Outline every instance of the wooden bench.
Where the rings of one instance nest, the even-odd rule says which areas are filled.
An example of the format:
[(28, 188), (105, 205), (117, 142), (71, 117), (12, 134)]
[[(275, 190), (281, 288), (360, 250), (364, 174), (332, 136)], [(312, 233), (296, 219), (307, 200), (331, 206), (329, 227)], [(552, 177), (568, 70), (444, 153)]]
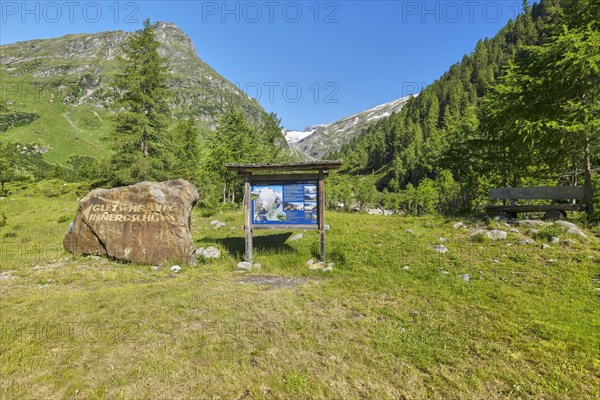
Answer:
[[(544, 219), (559, 219), (565, 216), (567, 211), (585, 211), (589, 207), (585, 204), (573, 202), (569, 203), (559, 203), (557, 201), (586, 199), (585, 186), (545, 186), (541, 187), (522, 188), (518, 187), (496, 188), (490, 190), (489, 195), (490, 199), (510, 201), (510, 204), (506, 205), (490, 206), (486, 207), (486, 211), (492, 213), (506, 213), (514, 216), (520, 212), (545, 212)], [(528, 204), (520, 205), (516, 204), (516, 200), (552, 200), (552, 204)]]

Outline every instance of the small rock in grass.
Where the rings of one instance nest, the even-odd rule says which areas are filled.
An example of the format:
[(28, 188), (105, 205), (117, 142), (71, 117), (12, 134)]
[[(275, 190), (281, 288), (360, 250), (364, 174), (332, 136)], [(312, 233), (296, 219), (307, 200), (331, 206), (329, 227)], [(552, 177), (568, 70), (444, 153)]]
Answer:
[(597, 286), (596, 291), (600, 291), (600, 287), (598, 287)]
[(153, 266), (150, 268), (154, 271), (159, 271), (160, 269), (160, 267), (158, 266)]
[(570, 222), (566, 221), (559, 220), (561, 221), (556, 221), (555, 223), (560, 226), (566, 229), (575, 228), (578, 226)]
[(214, 220), (209, 223), (214, 226), (214, 229), (219, 229), (221, 227), (226, 225), (225, 223), (218, 220)]
[(535, 240), (527, 238), (525, 239), (521, 240), (517, 243), (521, 244), (526, 245), (536, 244)]
[(170, 266), (170, 270), (175, 273), (179, 273), (182, 269), (179, 265), (175, 265), (171, 267)]
[(575, 244), (574, 243), (574, 241), (570, 239), (566, 239), (562, 241), (562, 244), (567, 245)]
[(202, 256), (205, 258), (219, 258), (221, 255), (221, 251), (215, 247), (213, 246), (209, 246), (202, 252)]
[(311, 266), (315, 263), (314, 259), (309, 259), (311, 260), (308, 260), (306, 264), (310, 267)]
[(323, 272), (329, 272), (333, 270), (334, 263), (329, 263), (326, 267), (321, 270)]
[(462, 280), (467, 282), (470, 281), (471, 277), (470, 274), (463, 274), (458, 277)]
[(252, 263), (250, 262), (244, 261), (237, 263), (237, 268), (242, 270), (251, 271), (252, 269)]
[(487, 232), (487, 237), (492, 240), (502, 240), (506, 238), (507, 237), (507, 233), (503, 231), (499, 230), (494, 230)]
[(431, 248), (435, 251), (443, 254), (449, 251), (447, 247), (443, 245), (432, 245)]
[(505, 215), (498, 215), (493, 218), (493, 220), (496, 222), (508, 222), (509, 220), (507, 216)]
[(538, 234), (538, 230), (534, 228), (530, 230), (530, 233), (533, 234), (533, 235)]
[(448, 241), (448, 239), (444, 237), (440, 237), (439, 240), (440, 243), (447, 243)]
[(511, 228), (510, 231), (511, 233), (520, 234), (520, 231), (516, 228)]
[(468, 227), (462, 222), (458, 222), (453, 225), (454, 230), (455, 229), (466, 228)]
[(557, 261), (554, 259), (549, 259), (548, 262), (550, 263), (554, 263)]
[(556, 237), (551, 237), (549, 241), (551, 245), (552, 244), (556, 244), (560, 242), (560, 238)]
[(552, 222), (547, 222), (539, 220), (522, 220), (517, 223), (521, 226), (532, 227), (543, 227), (552, 225)]
[(572, 235), (579, 236), (585, 239), (586, 239), (589, 237), (579, 229), (575, 227), (572, 227), (568, 229), (566, 233)]
[(409, 229), (406, 229), (405, 232), (411, 234), (413, 233), (413, 230)]
[(477, 236), (481, 235), (483, 236), (487, 236), (487, 231), (482, 229), (478, 229), (480, 230), (477, 230), (471, 234), (470, 235), (470, 236), (472, 239), (476, 237)]
[(409, 271), (410, 269), (410, 267), (408, 266), (404, 266), (401, 268), (405, 271)]
[(542, 244), (541, 249), (547, 249), (551, 248), (551, 246), (547, 244), (543, 243), (545, 244)]
[(449, 272), (447, 271), (441, 271), (441, 274), (445, 275), (449, 275)]
[(289, 238), (289, 241), (295, 241), (303, 238), (303, 234), (301, 233), (299, 233)]

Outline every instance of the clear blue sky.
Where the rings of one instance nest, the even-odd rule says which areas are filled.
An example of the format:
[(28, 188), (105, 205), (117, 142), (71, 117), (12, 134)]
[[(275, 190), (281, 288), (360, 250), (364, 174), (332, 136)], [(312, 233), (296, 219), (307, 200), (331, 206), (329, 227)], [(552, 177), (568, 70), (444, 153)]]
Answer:
[(307, 125), (334, 121), (340, 118), (412, 93), (437, 79), (453, 64), (460, 61), (464, 54), (470, 53), (479, 39), (493, 36), (521, 10), (522, 0), (478, 1), (271, 1), (84, 1), (27, 2), (2, 0), (0, 11), (0, 44), (39, 38), (50, 38), (72, 33), (91, 33), (109, 30), (135, 30), (140, 28), (142, 20), (174, 22), (190, 36), (200, 57), (222, 75), (259, 100), (266, 110), (277, 112), (286, 129), (302, 129)]

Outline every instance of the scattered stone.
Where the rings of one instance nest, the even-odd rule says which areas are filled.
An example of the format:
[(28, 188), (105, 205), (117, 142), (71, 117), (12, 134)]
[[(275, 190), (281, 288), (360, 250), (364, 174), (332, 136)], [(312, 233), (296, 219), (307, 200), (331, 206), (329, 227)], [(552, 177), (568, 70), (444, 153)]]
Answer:
[(160, 269), (160, 267), (158, 266), (153, 266), (152, 265), (151, 270), (155, 271), (159, 271)]
[(562, 220), (560, 221), (556, 221), (555, 223), (560, 226), (566, 229), (575, 228), (578, 226), (573, 223), (566, 221), (562, 221)]
[(433, 245), (431, 246), (432, 250), (433, 250), (443, 254), (448, 252), (449, 251), (447, 247), (443, 245)]
[(441, 274), (445, 275), (449, 275), (449, 272), (447, 271), (441, 271)]
[(205, 258), (209, 259), (213, 259), (220, 258), (221, 254), (221, 251), (217, 248), (213, 246), (209, 246), (201, 251), (200, 255)]
[(182, 269), (179, 265), (175, 265), (171, 267), (170, 270), (175, 273), (179, 273)]
[(597, 286), (596, 291), (600, 291), (600, 287), (598, 287)]
[(520, 234), (520, 231), (516, 228), (511, 228), (510, 231), (511, 233)]
[(545, 244), (545, 243), (541, 245), (541, 249), (548, 249), (552, 247), (548, 244)]
[(404, 266), (401, 268), (405, 271), (409, 271), (410, 269), (410, 267), (408, 266)]
[(509, 218), (505, 215), (498, 215), (494, 217), (493, 220), (498, 223), (500, 222), (504, 222), (505, 223), (509, 221)]
[(557, 261), (554, 259), (549, 259), (548, 262), (550, 263), (554, 263)]
[(492, 259), (492, 262), (495, 263), (499, 263), (499, 259)]
[(334, 263), (329, 263), (326, 267), (321, 270), (323, 272), (329, 272), (333, 270)]
[(257, 270), (262, 268), (262, 265), (259, 263), (253, 263), (252, 265), (252, 269)]
[(448, 241), (448, 239), (444, 237), (440, 237), (439, 240), (440, 243), (447, 243)]
[(315, 263), (314, 259), (309, 259), (311, 260), (308, 260), (306, 264), (310, 267), (311, 266)]
[(533, 234), (533, 235), (538, 234), (538, 230), (534, 228), (530, 230), (530, 233)]
[(7, 280), (16, 278), (11, 273), (15, 271), (9, 270), (8, 271), (0, 272), (0, 280)]
[(552, 222), (547, 222), (539, 220), (522, 220), (518, 222), (518, 225), (528, 227), (544, 227), (552, 225)]
[(406, 233), (412, 234), (413, 232), (413, 230), (409, 229), (405, 230)]
[(570, 235), (573, 235), (581, 237), (585, 239), (586, 239), (589, 237), (579, 229), (575, 227), (572, 227), (568, 229), (566, 233)]
[(453, 225), (454, 230), (455, 229), (466, 228), (468, 227), (462, 222), (458, 222)]
[(524, 245), (532, 245), (536, 244), (535, 240), (528, 238), (521, 240), (517, 243)]
[(381, 209), (377, 208), (375, 209), (367, 209), (367, 213), (370, 215), (384, 215), (384, 211)]
[(487, 238), (487, 231), (482, 229), (478, 229), (480, 230), (477, 230), (470, 235), (471, 239), (472, 239), (479, 235), (486, 236)]
[(218, 229), (226, 225), (225, 223), (218, 220), (214, 220), (209, 223), (214, 226), (214, 229)]
[(466, 282), (469, 282), (471, 278), (470, 274), (461, 274), (463, 275), (459, 275), (459, 279), (460, 279)]
[(294, 235), (288, 239), (290, 240), (288, 241), (295, 241), (303, 238), (303, 234), (301, 233), (297, 233), (299, 234)]
[(252, 263), (250, 262), (244, 261), (237, 263), (237, 268), (240, 269), (250, 271), (252, 270)]
[(551, 245), (552, 244), (556, 244), (560, 242), (560, 238), (556, 237), (551, 237), (549, 241)]
[(501, 256), (502, 257), (506, 258), (507, 256), (508, 258), (507, 254), (502, 253)]
[(562, 244), (567, 245), (575, 244), (574, 243), (574, 241), (570, 239), (566, 239), (562, 241)]
[(134, 185), (107, 189), (97, 189), (92, 191), (81, 200), (72, 227), (65, 236), (63, 243), (66, 250), (75, 253), (85, 255), (105, 256), (121, 260), (156, 265), (175, 260), (186, 263), (196, 263), (194, 255), (195, 248), (190, 229), (190, 218), (192, 209), (199, 198), (198, 190), (190, 182), (180, 179), (162, 182), (142, 182)]
[(493, 230), (488, 232), (487, 233), (487, 237), (491, 239), (492, 240), (502, 240), (506, 238), (507, 237), (507, 233), (505, 231), (497, 230)]

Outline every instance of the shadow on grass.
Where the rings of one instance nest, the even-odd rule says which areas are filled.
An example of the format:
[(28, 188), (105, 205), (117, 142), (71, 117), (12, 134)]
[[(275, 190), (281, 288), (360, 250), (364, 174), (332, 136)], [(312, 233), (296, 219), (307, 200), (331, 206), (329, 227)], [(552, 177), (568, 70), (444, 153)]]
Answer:
[[(259, 236), (253, 236), (253, 249), (255, 252), (259, 252), (263, 250), (267, 250), (284, 253), (296, 252), (296, 250), (284, 242), (293, 234), (288, 232), (284, 233)], [(230, 238), (215, 239), (214, 241), (220, 244), (235, 258), (241, 259), (245, 253), (245, 239), (242, 237), (228, 237)]]

